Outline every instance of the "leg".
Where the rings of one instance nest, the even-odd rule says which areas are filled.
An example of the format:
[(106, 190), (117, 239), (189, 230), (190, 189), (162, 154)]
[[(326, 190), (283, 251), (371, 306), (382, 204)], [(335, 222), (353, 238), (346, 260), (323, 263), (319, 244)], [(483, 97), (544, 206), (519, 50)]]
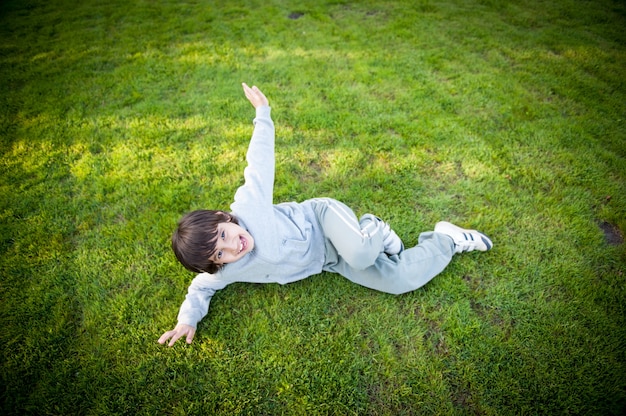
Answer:
[(325, 270), (337, 272), (355, 283), (380, 291), (395, 294), (400, 294), (414, 290), (427, 283), (438, 274), (445, 269), (454, 254), (475, 250), (482, 251), (489, 251), (493, 246), (491, 240), (485, 235), (475, 230), (464, 229), (448, 222), (438, 222), (434, 232), (428, 232), (420, 234), (418, 246), (402, 251), (398, 255), (388, 256), (384, 254), (379, 255), (373, 265), (364, 270), (355, 270), (340, 258), (335, 262), (326, 266)]
[(340, 257), (335, 264), (329, 264), (324, 270), (338, 273), (355, 283), (376, 290), (388, 293), (399, 294), (412, 291), (424, 285), (444, 270), (454, 255), (455, 245), (452, 239), (445, 234), (433, 232), (427, 232), (420, 235), (418, 245), (403, 251), (397, 255), (389, 256), (383, 253), (379, 254), (373, 265), (363, 270), (358, 270), (352, 267)]
[(365, 215), (359, 222), (353, 211), (346, 205), (333, 199), (321, 198), (316, 201), (315, 208), (317, 216), (325, 236), (330, 242), (339, 256), (351, 268), (357, 270), (363, 270), (373, 265), (379, 255), (383, 252), (384, 247), (383, 222), (371, 215)]

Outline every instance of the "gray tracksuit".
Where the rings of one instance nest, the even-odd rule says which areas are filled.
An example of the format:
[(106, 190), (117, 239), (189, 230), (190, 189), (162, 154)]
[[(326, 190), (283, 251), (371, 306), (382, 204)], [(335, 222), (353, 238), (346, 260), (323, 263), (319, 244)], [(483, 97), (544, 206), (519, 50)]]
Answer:
[(419, 288), (443, 270), (453, 256), (455, 243), (448, 236), (432, 232), (422, 233), (419, 238), (419, 245), (388, 257), (383, 251), (382, 222), (368, 213), (358, 221), (352, 210), (340, 202), (329, 198), (319, 198), (297, 203), (273, 204), (273, 191), (275, 162), (274, 151), (274, 126), (270, 116), (270, 107), (264, 106), (256, 109), (255, 127), (246, 156), (248, 165), (244, 171), (245, 183), (237, 190), (231, 209), (242, 227), (248, 230), (255, 242), (253, 251), (240, 260), (226, 265), (217, 274), (201, 273), (195, 277), (188, 289), (188, 293), (180, 308), (177, 322), (194, 326), (207, 314), (210, 301), (215, 292), (234, 282), (271, 283), (284, 284), (300, 280), (323, 271), (337, 272), (355, 283), (384, 292), (398, 294)]

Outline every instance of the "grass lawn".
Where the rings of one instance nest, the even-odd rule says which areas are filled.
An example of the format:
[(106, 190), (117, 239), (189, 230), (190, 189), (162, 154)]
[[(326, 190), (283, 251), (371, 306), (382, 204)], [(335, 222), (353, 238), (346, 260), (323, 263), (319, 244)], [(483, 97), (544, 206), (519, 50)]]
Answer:
[[(558, 1), (438, 0), (355, 1), (340, 0), (136, 1), (5, 0), (0, 3), (0, 399), (0, 414), (91, 415), (131, 414), (270, 415), (552, 414), (619, 415), (626, 413), (626, 79), (626, 4), (619, 0)], [(172, 326), (192, 275), (177, 264), (168, 241), (181, 214), (196, 208), (228, 208), (241, 179), (254, 111), (241, 92), (241, 81), (260, 86), (270, 99), (277, 128), (275, 202), (330, 196), (344, 201), (360, 215), (370, 211), (388, 220), (408, 246), (442, 219), (484, 231), (495, 243), (492, 252), (458, 255), (444, 272), (420, 290), (397, 297), (356, 286), (337, 275), (323, 274), (289, 285), (233, 284), (216, 294), (192, 344), (165, 348), (155, 341)]]

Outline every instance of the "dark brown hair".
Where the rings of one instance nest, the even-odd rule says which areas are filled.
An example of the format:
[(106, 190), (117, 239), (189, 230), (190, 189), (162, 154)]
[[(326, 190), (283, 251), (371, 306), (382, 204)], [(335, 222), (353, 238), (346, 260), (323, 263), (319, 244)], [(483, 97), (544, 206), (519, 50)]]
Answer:
[(223, 211), (207, 210), (197, 210), (188, 213), (181, 218), (175, 231), (172, 236), (172, 248), (177, 258), (184, 267), (191, 271), (199, 273), (215, 273), (224, 266), (220, 264), (216, 264), (210, 260), (216, 249), (216, 243), (218, 236), (218, 232), (217, 228), (218, 224), (228, 222), (238, 224), (236, 217), (229, 213)]

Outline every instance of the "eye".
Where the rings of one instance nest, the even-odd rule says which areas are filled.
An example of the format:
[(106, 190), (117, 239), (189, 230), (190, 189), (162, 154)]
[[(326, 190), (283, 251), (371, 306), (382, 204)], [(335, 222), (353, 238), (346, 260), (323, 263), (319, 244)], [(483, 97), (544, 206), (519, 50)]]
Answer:
[(222, 251), (218, 251), (216, 255), (217, 260), (220, 260), (222, 256)]
[(226, 232), (222, 231), (220, 237), (223, 239), (225, 239), (225, 233)]

